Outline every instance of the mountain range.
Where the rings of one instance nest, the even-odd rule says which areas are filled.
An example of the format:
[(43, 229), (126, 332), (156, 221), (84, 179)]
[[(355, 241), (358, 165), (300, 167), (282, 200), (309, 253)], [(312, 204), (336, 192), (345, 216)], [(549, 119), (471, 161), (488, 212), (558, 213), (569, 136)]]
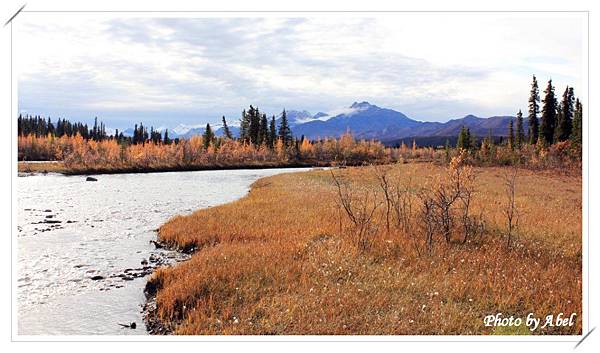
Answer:
[[(322, 112), (312, 114), (305, 110), (290, 110), (285, 112), (294, 135), (298, 137), (303, 136), (311, 140), (329, 137), (338, 137), (349, 131), (357, 138), (379, 140), (388, 145), (415, 140), (421, 145), (436, 145), (443, 144), (447, 139), (454, 141), (463, 126), (469, 128), (472, 135), (482, 137), (490, 134), (496, 137), (507, 136), (509, 123), (513, 116), (494, 116), (486, 118), (469, 115), (444, 122), (428, 122), (411, 119), (404, 114), (392, 109), (382, 108), (364, 101), (354, 103), (342, 112), (332, 116)], [(175, 128), (168, 130), (170, 138), (186, 138), (204, 133), (205, 124), (197, 125), (185, 125), (181, 124)], [(230, 121), (229, 128), (235, 136), (239, 136), (239, 122)], [(211, 125), (217, 136), (221, 136), (224, 132), (221, 124)], [(528, 128), (526, 119), (524, 119), (524, 132)], [(126, 129), (123, 134), (132, 133), (133, 129)], [(275, 118), (278, 126), (281, 119), (280, 115)], [(158, 128), (160, 132), (165, 128)]]
[[(513, 116), (494, 116), (487, 118), (483, 118), (471, 115), (456, 119), (452, 119), (446, 122), (425, 122), (412, 119), (400, 112), (391, 109), (381, 108), (366, 102), (354, 102), (347, 111), (324, 120), (315, 120), (296, 125), (292, 130), (297, 137), (303, 135), (310, 139), (317, 139), (322, 137), (337, 136), (349, 131), (357, 138), (376, 139), (388, 144), (404, 139), (439, 140), (456, 137), (463, 126), (469, 128), (472, 135), (479, 136), (486, 136), (490, 133), (494, 136), (507, 136), (509, 123)], [(527, 122), (524, 120), (524, 131), (527, 131)]]

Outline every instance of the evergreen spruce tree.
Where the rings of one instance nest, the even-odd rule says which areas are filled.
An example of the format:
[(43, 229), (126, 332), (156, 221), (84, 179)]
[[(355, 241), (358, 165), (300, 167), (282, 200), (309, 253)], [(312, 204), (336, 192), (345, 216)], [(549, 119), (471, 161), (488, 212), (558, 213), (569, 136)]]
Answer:
[(546, 90), (544, 91), (545, 95), (543, 102), (541, 121), (540, 128), (540, 134), (543, 138), (545, 145), (549, 145), (553, 144), (554, 140), (554, 131), (556, 127), (556, 112), (557, 104), (553, 86), (552, 85), (552, 80), (549, 80)]
[(582, 105), (578, 98), (575, 103), (575, 108), (574, 113), (572, 130), (571, 134), (570, 139), (577, 149), (578, 148), (581, 152), (582, 140)]
[(458, 149), (462, 149), (467, 150), (468, 148), (468, 144), (467, 139), (468, 141), (467, 129), (463, 126), (458, 136), (456, 147)]
[(144, 127), (142, 131), (143, 131), (143, 142), (144, 144), (147, 140), (148, 142), (149, 136), (148, 131), (146, 127)]
[(59, 137), (63, 136), (64, 132), (62, 124), (60, 117), (57, 121), (55, 132), (56, 136)]
[(261, 145), (263, 144), (268, 145), (269, 143), (269, 128), (268, 121), (266, 115), (267, 114), (262, 114), (260, 121), (259, 132), (258, 144)]
[(465, 146), (467, 150), (470, 150), (475, 144), (470, 132), (470, 128), (468, 128), (467, 127), (466, 132)]
[(102, 121), (101, 124), (101, 140), (107, 139), (106, 138), (107, 136), (105, 124)]
[(559, 142), (559, 136), (562, 134), (561, 125), (564, 119), (563, 116), (562, 104), (558, 103), (556, 111), (555, 126), (553, 138), (553, 143)]
[(50, 117), (48, 117), (47, 128), (47, 134), (54, 136), (55, 132), (55, 130)]
[(540, 102), (538, 83), (534, 74), (531, 88), (529, 101), (528, 120), (529, 129), (528, 133), (529, 143), (533, 144), (537, 143), (539, 131), (539, 123), (537, 115), (539, 112), (539, 100)]
[(525, 143), (525, 139), (523, 127), (523, 115), (520, 109), (516, 117), (516, 129), (515, 144), (517, 148), (521, 148), (521, 146)]
[(464, 149), (464, 126), (463, 126), (460, 131), (458, 135), (456, 145), (456, 149)]
[(250, 105), (250, 108), (248, 112), (249, 118), (249, 136), (250, 140), (253, 144), (258, 145), (259, 143), (260, 117), (260, 113), (258, 109)]
[(275, 117), (274, 114), (271, 119), (269, 128), (268, 147), (272, 149), (273, 149), (277, 138), (277, 133)]
[(92, 139), (94, 140), (98, 140), (98, 138), (99, 134), (97, 117), (95, 117), (94, 120), (94, 125), (92, 131)]
[(145, 144), (146, 140), (148, 139), (148, 135), (147, 130), (143, 125), (144, 124), (140, 122), (140, 123), (137, 134), (138, 139), (137, 143)]
[(226, 121), (225, 116), (222, 116), (222, 121), (224, 133), (224, 136), (229, 139), (233, 139), (233, 136), (228, 126)]
[(168, 134), (168, 129), (165, 129), (163, 141), (163, 144), (167, 145), (171, 142), (169, 137)]
[(134, 144), (138, 144), (140, 139), (139, 136), (138, 126), (136, 123), (134, 126), (133, 139), (132, 143)]
[(567, 86), (563, 94), (561, 103), (559, 105), (558, 112), (558, 116), (555, 133), (555, 141), (565, 141), (569, 139), (572, 131), (573, 120), (574, 110), (574, 95), (573, 88)]
[(208, 149), (209, 146), (214, 143), (215, 136), (210, 125), (211, 124), (207, 124), (205, 131), (203, 135), (203, 140), (204, 148), (207, 149)]
[(250, 141), (250, 133), (249, 135), (250, 121), (249, 116), (245, 109), (244, 111), (243, 109), (242, 116), (242, 117), (240, 121), (240, 140), (244, 142), (246, 142)]
[(291, 130), (288, 123), (287, 116), (285, 109), (284, 109), (282, 113), (281, 118), (279, 129), (279, 136), (278, 136), (282, 141), (284, 145), (284, 146), (288, 147), (291, 145), (292, 141), (292, 135)]

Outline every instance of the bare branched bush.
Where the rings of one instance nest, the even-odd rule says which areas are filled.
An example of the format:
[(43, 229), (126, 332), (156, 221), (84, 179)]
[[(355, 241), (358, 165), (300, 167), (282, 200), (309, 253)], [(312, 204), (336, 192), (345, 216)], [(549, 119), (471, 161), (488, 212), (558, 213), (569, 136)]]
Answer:
[[(337, 192), (338, 214), (340, 218), (340, 233), (342, 229), (341, 219), (344, 214), (353, 226), (357, 244), (362, 249), (366, 249), (380, 224), (373, 219), (377, 213), (381, 215), (381, 226), (385, 226), (388, 235), (395, 228), (394, 234), (402, 234), (411, 240), (417, 255), (421, 255), (420, 245), (424, 243), (428, 253), (432, 252), (436, 234), (448, 244), (459, 242), (463, 244), (485, 232), (485, 224), (483, 214), (473, 215), (472, 208), (476, 175), (472, 167), (468, 165), (466, 152), (462, 152), (452, 158), (444, 173), (436, 175), (420, 187), (419, 191), (413, 191), (411, 178), (401, 177), (392, 174), (393, 166), (373, 166), (371, 172), (377, 182), (374, 187), (355, 188), (332, 171), (332, 176)], [(419, 205), (417, 213), (413, 213), (413, 205)], [(421, 232), (413, 230), (416, 223)], [(381, 205), (384, 211), (376, 212)]]
[(412, 207), (413, 203), (413, 193), (411, 189), (412, 185), (412, 180), (410, 177), (408, 183), (403, 185), (398, 182), (392, 191), (390, 200), (394, 214), (396, 227), (401, 229), (404, 234), (410, 234), (411, 222), (413, 215)]
[(378, 181), (383, 194), (385, 206), (385, 210), (386, 230), (389, 234), (390, 228), (390, 221), (392, 206), (392, 192), (388, 173), (391, 167), (387, 166), (375, 166), (374, 169), (375, 175)]
[(470, 238), (477, 234), (482, 234), (485, 228), (482, 214), (477, 217), (471, 215), (472, 201), (475, 190), (475, 174), (472, 168), (465, 163), (466, 153), (461, 152), (451, 160), (445, 174), (434, 178), (423, 187), (418, 195), (421, 204), (420, 217), (420, 223), (423, 229), (428, 250), (432, 250), (435, 233), (439, 232), (447, 244), (451, 243), (453, 230), (455, 230), (455, 224), (459, 221), (462, 234), (462, 244), (466, 243)]
[(375, 175), (383, 195), (385, 207), (385, 215), (386, 229), (389, 235), (392, 225), (404, 235), (410, 238), (417, 254), (421, 253), (418, 242), (411, 228), (413, 221), (413, 196), (411, 188), (413, 178), (409, 177), (407, 183), (402, 183), (395, 180), (389, 173), (392, 168), (389, 166), (375, 166)]
[[(418, 193), (420, 201), (420, 226), (425, 236), (425, 241), (427, 248), (428, 253), (431, 254), (433, 249), (433, 238), (435, 234), (438, 230), (439, 226), (436, 215), (436, 203), (432, 195), (432, 193), (425, 189)], [(419, 251), (416, 252), (420, 255)]]
[(511, 248), (514, 232), (518, 225), (518, 212), (515, 198), (516, 194), (516, 187), (517, 167), (511, 167), (505, 174), (503, 177), (505, 190), (506, 199), (506, 203), (503, 212), (506, 217), (507, 223), (507, 249)]
[(451, 237), (451, 232), (454, 221), (453, 206), (458, 199), (459, 195), (458, 191), (452, 187), (448, 187), (448, 185), (441, 182), (434, 192), (435, 197), (432, 199), (435, 206), (435, 216), (441, 230), (446, 243), (450, 243)]
[[(436, 207), (436, 218), (446, 243), (450, 243), (452, 230), (455, 219), (455, 205), (457, 201), (462, 200), (463, 207), (470, 205), (470, 201), (473, 190), (474, 175), (471, 167), (465, 164), (466, 153), (462, 151), (458, 155), (452, 158), (447, 169), (447, 173), (433, 183), (434, 191), (434, 195), (433, 199)], [(466, 217), (468, 217), (468, 206), (466, 209)]]
[(458, 192), (459, 205), (461, 217), (460, 217), (463, 233), (462, 243), (465, 244), (470, 238), (476, 234), (483, 233), (484, 230), (483, 215), (481, 214), (477, 217), (471, 215), (472, 201), (475, 190), (475, 174), (472, 168), (463, 164), (459, 164), (453, 167), (457, 169), (454, 171), (455, 187)]
[(377, 209), (383, 204), (378, 199), (376, 190), (363, 187), (355, 187), (335, 174), (332, 169), (331, 173), (337, 192), (337, 199), (338, 207), (343, 210), (349, 221), (351, 222), (353, 229), (354, 242), (358, 249), (362, 251), (368, 249), (374, 236), (377, 232), (378, 226), (374, 219)]

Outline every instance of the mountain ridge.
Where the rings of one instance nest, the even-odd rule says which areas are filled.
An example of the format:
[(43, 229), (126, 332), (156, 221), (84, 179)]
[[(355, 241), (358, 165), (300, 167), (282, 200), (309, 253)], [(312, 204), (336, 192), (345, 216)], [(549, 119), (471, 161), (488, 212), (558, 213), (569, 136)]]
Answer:
[[(307, 138), (314, 139), (329, 137), (337, 137), (349, 131), (357, 138), (372, 139), (387, 141), (413, 137), (426, 137), (457, 136), (463, 126), (470, 129), (472, 135), (486, 136), (490, 133), (495, 136), (506, 136), (508, 132), (508, 125), (510, 120), (516, 118), (511, 116), (495, 116), (484, 118), (469, 114), (461, 118), (450, 119), (446, 122), (434, 122), (420, 121), (409, 118), (403, 113), (391, 109), (379, 107), (364, 101), (359, 103), (355, 102), (349, 107), (347, 112), (342, 113), (323, 121), (313, 121), (298, 125), (292, 130), (295, 135), (299, 136), (303, 135)], [(524, 121), (524, 132), (528, 128), (526, 119)]]
[[(470, 129), (472, 136), (507, 136), (509, 121), (516, 118), (512, 116), (493, 116), (485, 118), (470, 114), (460, 118), (454, 118), (444, 122), (437, 122), (421, 121), (413, 119), (401, 112), (388, 108), (383, 108), (365, 101), (355, 101), (340, 113), (333, 115), (322, 112), (313, 114), (306, 110), (286, 110), (287, 119), (293, 134), (297, 137), (304, 137), (313, 140), (331, 137), (338, 137), (347, 132), (352, 133), (354, 137), (361, 139), (375, 139), (387, 144), (406, 139), (417, 138), (424, 141), (439, 141), (444, 137), (456, 137), (463, 126)], [(204, 133), (206, 124), (200, 124), (188, 125), (180, 124), (176, 127), (167, 129), (171, 138), (187, 138)], [(239, 127), (232, 120), (228, 126), (234, 136), (239, 137)], [(221, 136), (225, 133), (221, 124), (211, 124), (216, 135)], [(276, 123), (279, 127), (282, 113), (276, 116)], [(528, 129), (527, 119), (523, 119), (524, 131)], [(156, 130), (162, 131), (166, 128), (162, 127)], [(128, 128), (124, 133), (130, 132)]]

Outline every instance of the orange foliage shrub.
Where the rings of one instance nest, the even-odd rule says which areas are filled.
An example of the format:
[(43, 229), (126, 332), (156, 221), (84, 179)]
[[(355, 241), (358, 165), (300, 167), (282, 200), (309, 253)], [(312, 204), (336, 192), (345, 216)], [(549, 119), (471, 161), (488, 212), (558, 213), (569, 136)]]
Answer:
[(389, 162), (390, 155), (381, 143), (373, 141), (355, 141), (349, 133), (338, 140), (332, 139), (316, 142), (304, 140), (296, 146), (287, 146), (280, 140), (276, 141), (274, 149), (270, 149), (265, 145), (256, 146), (249, 143), (224, 138), (218, 139), (206, 149), (201, 136), (194, 136), (187, 140), (183, 140), (178, 143), (166, 144), (149, 142), (134, 145), (112, 139), (97, 141), (83, 139), (79, 134), (72, 137), (64, 136), (58, 139), (51, 136), (40, 138), (32, 135), (18, 137), (19, 160), (57, 160), (64, 161), (65, 167), (75, 172), (79, 171), (160, 170), (195, 169), (229, 167), (305, 165), (327, 165), (334, 161), (354, 165), (365, 163), (380, 163)]

